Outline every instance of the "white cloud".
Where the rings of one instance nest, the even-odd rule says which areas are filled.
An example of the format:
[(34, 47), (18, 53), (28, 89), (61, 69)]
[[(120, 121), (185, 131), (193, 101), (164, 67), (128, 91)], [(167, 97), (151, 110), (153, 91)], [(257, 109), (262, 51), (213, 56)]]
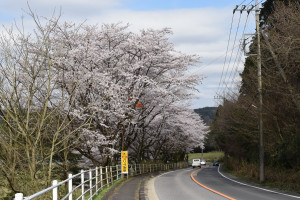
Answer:
[(5, 8), (5, 10), (11, 12), (15, 13), (20, 11), (22, 9), (27, 10), (28, 6), (28, 5), (34, 10), (42, 14), (51, 13), (55, 7), (57, 8), (61, 7), (65, 10), (68, 10), (79, 11), (79, 13), (73, 12), (75, 13), (67, 13), (73, 15), (94, 12), (96, 9), (99, 10), (116, 7), (121, 5), (121, 2), (118, 0), (63, 0), (2, 0), (1, 5), (2, 9)]
[[(32, 10), (38, 14), (50, 17), (54, 8), (62, 8), (62, 20), (72, 21), (79, 24), (85, 20), (87, 24), (92, 24), (113, 23), (122, 22), (131, 24), (130, 30), (135, 32), (141, 29), (145, 29), (150, 28), (159, 29), (167, 27), (171, 28), (174, 34), (169, 38), (175, 45), (175, 49), (190, 54), (198, 54), (201, 58), (201, 63), (199, 68), (191, 68), (191, 73), (198, 73), (203, 74), (208, 77), (204, 81), (202, 86), (199, 86), (201, 93), (202, 103), (198, 102), (196, 107), (204, 107), (206, 103), (211, 104), (216, 88), (211, 86), (218, 84), (222, 72), (229, 30), (232, 14), (232, 8), (202, 8), (186, 9), (166, 10), (138, 11), (121, 8), (123, 3), (129, 0), (28, 0)], [(18, 16), (22, 14), (21, 9), (28, 10), (25, 0), (1, 0), (0, 7), (0, 12), (2, 11), (9, 16), (12, 16), (18, 20)], [(25, 17), (25, 24), (29, 29), (33, 27), (33, 22), (29, 19)], [(7, 20), (3, 20), (1, 24), (7, 24)]]

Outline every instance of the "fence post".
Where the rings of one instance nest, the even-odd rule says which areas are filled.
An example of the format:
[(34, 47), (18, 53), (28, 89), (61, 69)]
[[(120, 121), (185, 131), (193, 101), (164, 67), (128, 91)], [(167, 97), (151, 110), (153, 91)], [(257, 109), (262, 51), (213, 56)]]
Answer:
[(116, 180), (119, 180), (118, 165), (116, 165), (116, 173), (117, 177)]
[(93, 170), (89, 169), (89, 180), (90, 194), (90, 199), (92, 196), (92, 171)]
[(82, 194), (81, 199), (84, 200), (85, 199), (84, 196), (84, 192), (85, 194), (84, 189), (84, 170), (81, 170), (81, 196)]
[(16, 193), (15, 196), (15, 200), (23, 200), (23, 193)]
[[(72, 192), (71, 194), (72, 190), (72, 179), (70, 179), (68, 182), (68, 189), (69, 193), (71, 193), (68, 198), (70, 200), (72, 200)], [(68, 177), (69, 178), (72, 178), (72, 174), (69, 174)]]
[(111, 184), (113, 184), (113, 177), (112, 166), (110, 166), (110, 172), (111, 180)]
[[(58, 188), (57, 187), (53, 189), (53, 200), (57, 200), (58, 198)], [(53, 180), (52, 182), (52, 186), (58, 185), (56, 184), (58, 183), (57, 180)]]
[(103, 185), (103, 179), (102, 166), (100, 166), (100, 187), (102, 191)]
[(96, 167), (96, 192), (98, 195), (98, 167)]
[(106, 170), (106, 179), (107, 187), (109, 187), (109, 183), (108, 174), (108, 169), (106, 165), (105, 169), (106, 167), (105, 172)]

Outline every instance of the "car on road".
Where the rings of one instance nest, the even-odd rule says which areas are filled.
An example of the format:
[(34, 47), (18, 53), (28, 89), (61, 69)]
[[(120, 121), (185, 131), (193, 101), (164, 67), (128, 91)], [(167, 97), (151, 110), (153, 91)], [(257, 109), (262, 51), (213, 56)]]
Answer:
[(219, 161), (215, 159), (214, 161), (213, 159), (213, 166), (219, 166)]
[(192, 167), (195, 168), (196, 167), (200, 167), (201, 169), (201, 166), (200, 159), (193, 159), (192, 163)]
[(206, 165), (206, 161), (205, 160), (201, 160), (200, 163), (202, 165)]

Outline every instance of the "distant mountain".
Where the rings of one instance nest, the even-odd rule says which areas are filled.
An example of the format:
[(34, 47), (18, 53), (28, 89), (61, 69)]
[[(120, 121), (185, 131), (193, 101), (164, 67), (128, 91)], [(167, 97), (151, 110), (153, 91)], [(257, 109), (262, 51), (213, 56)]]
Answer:
[(200, 115), (206, 125), (210, 125), (213, 121), (214, 120), (217, 109), (217, 107), (206, 107), (202, 108), (194, 109), (195, 112)]

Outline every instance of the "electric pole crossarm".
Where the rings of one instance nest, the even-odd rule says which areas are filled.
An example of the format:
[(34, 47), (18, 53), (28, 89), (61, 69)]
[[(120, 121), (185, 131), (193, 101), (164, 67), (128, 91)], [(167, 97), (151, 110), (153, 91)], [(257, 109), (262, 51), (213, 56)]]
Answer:
[(254, 8), (253, 4), (252, 6), (251, 4), (250, 8), (246, 9), (246, 5), (242, 5), (241, 8), (242, 9), (238, 9), (239, 6), (237, 4), (236, 6), (233, 10), (233, 15), (236, 11), (240, 11), (241, 14), (243, 11), (247, 11), (248, 15), (249, 15), (249, 14)]

